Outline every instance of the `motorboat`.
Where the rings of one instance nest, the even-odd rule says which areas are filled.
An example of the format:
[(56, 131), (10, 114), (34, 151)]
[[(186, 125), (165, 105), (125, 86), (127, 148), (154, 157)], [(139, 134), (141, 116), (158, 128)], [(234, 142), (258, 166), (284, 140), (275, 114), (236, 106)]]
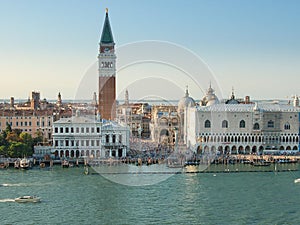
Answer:
[(35, 203), (40, 202), (40, 198), (36, 196), (20, 196), (22, 197), (15, 198), (15, 202), (21, 203), (25, 203), (30, 202)]
[(203, 163), (198, 162), (200, 161), (189, 161), (185, 162), (184, 166), (184, 170), (182, 170), (186, 173), (198, 173), (203, 171), (210, 165)]
[(24, 158), (21, 160), (20, 161), (19, 167), (22, 169), (29, 169), (30, 167), (30, 160), (26, 158)]
[(298, 178), (294, 180), (294, 183), (300, 183), (300, 178)]

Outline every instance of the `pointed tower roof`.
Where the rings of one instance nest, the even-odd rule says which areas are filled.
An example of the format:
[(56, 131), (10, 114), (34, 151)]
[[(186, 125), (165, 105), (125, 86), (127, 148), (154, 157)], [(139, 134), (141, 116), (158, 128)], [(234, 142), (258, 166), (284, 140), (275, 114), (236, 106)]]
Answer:
[(108, 10), (106, 7), (106, 14), (103, 28), (100, 41), (100, 44), (107, 44), (114, 43), (113, 37), (110, 24), (108, 14)]

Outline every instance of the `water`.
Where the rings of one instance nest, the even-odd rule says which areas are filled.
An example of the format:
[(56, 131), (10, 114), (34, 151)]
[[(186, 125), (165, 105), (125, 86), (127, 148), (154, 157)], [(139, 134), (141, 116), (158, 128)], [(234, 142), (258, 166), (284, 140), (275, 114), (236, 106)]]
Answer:
[[(300, 224), (299, 206), (300, 200), (300, 183), (295, 184), (294, 179), (300, 177), (300, 172), (283, 172), (279, 173), (269, 172), (218, 173), (184, 174), (175, 174), (165, 181), (154, 185), (136, 187), (123, 185), (111, 182), (99, 175), (83, 175), (83, 168), (75, 168), (63, 169), (55, 166), (52, 170), (34, 169), (27, 171), (20, 171), (12, 169), (0, 170), (0, 198), (0, 224)], [(28, 203), (22, 204), (14, 202), (13, 199), (22, 195), (38, 195), (42, 199), (41, 203), (32, 204)]]

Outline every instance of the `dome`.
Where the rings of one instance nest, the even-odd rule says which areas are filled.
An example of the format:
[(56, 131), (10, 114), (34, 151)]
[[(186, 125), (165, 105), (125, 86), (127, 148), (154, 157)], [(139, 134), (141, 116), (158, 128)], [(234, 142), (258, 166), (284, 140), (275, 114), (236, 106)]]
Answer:
[(232, 93), (230, 99), (225, 102), (225, 104), (240, 104), (240, 102), (239, 101), (235, 99), (234, 90), (232, 90)]
[(200, 102), (200, 105), (204, 106), (208, 106), (216, 104), (220, 103), (219, 102), (219, 100), (217, 96), (215, 95), (214, 91), (215, 90), (211, 88), (211, 85), (208, 89), (206, 94)]
[(178, 112), (183, 111), (184, 111), (184, 109), (188, 107), (192, 107), (196, 105), (194, 99), (190, 97), (189, 96), (188, 89), (186, 89), (186, 92), (184, 97), (182, 98), (181, 99), (178, 104)]

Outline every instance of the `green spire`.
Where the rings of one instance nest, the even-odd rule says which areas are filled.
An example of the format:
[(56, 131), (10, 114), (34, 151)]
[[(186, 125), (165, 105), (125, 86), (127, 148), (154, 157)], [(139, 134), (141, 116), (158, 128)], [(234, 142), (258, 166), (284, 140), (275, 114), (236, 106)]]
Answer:
[(102, 43), (105, 44), (114, 43), (113, 37), (110, 25), (108, 14), (108, 10), (106, 7), (106, 15), (103, 28), (101, 37), (100, 44)]

